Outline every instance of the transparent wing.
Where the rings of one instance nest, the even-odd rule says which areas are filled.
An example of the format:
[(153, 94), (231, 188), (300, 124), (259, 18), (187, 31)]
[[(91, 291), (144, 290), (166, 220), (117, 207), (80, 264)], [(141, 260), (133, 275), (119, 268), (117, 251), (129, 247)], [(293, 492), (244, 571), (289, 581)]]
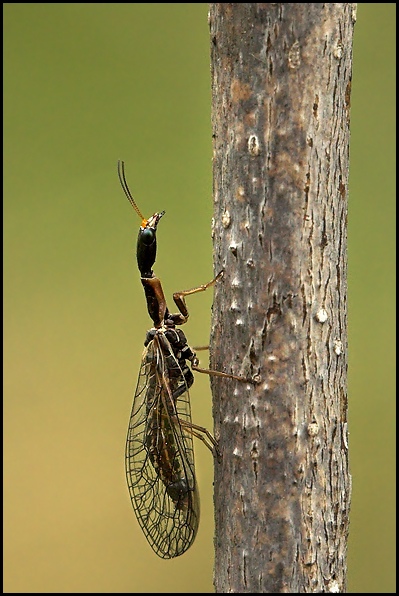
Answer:
[[(140, 525), (149, 543), (157, 555), (163, 558), (172, 558), (183, 554), (191, 545), (196, 535), (199, 521), (199, 497), (194, 469), (193, 437), (183, 429), (179, 420), (191, 423), (191, 417), (188, 387), (181, 369), (172, 352), (162, 348), (156, 335), (144, 351), (129, 426), (126, 447), (126, 475), (133, 507)], [(162, 344), (168, 345), (167, 339), (163, 335)]]

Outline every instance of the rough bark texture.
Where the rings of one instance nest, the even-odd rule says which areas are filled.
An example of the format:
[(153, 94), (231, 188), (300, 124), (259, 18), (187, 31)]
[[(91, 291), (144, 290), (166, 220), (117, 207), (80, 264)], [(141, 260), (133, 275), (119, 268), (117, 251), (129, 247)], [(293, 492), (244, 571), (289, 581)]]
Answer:
[(213, 377), (215, 430), (223, 457), (215, 472), (216, 538), (215, 588), (217, 592), (343, 592), (346, 588), (346, 563), (350, 486), (347, 420), (347, 278), (346, 233), (348, 186), (349, 110), (355, 4), (222, 4), (210, 4), (214, 158), (214, 220), (213, 225), (215, 272), (225, 269), (224, 277), (215, 289), (211, 351), (211, 368), (246, 375), (259, 375), (261, 381), (254, 385)]

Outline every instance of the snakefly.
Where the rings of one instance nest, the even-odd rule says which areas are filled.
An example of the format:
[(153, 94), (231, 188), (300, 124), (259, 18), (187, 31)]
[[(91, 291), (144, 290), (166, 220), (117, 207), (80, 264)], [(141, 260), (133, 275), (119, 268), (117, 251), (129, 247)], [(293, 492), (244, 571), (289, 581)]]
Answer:
[(156, 258), (156, 233), (158, 224), (165, 212), (155, 213), (147, 220), (143, 217), (134, 200), (127, 185), (123, 161), (118, 163), (118, 174), (124, 193), (141, 219), (137, 243), (137, 262), (146, 299), (148, 312), (154, 326), (147, 332), (136, 391), (129, 424), (125, 455), (127, 481), (133, 507), (139, 523), (148, 542), (157, 555), (165, 559), (176, 557), (184, 553), (194, 541), (199, 523), (199, 496), (194, 466), (193, 436), (200, 438), (214, 454), (218, 456), (217, 442), (206, 429), (192, 423), (191, 417), (189, 391), (194, 379), (188, 363), (193, 370), (230, 378), (243, 379), (226, 373), (199, 368), (199, 361), (195, 353), (189, 346), (182, 330), (175, 327), (185, 323), (189, 315), (185, 301), (186, 296), (205, 290), (212, 285), (222, 276), (222, 271), (211, 282), (190, 290), (174, 293), (173, 298), (180, 313), (172, 314), (168, 310), (160, 281), (151, 270)]

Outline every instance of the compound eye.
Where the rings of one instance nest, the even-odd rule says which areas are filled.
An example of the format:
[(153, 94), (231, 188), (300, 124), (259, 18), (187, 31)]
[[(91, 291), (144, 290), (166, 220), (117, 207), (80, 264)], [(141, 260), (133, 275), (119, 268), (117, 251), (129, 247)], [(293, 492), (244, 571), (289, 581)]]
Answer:
[(148, 246), (150, 246), (153, 242), (155, 238), (155, 231), (149, 228), (145, 228), (141, 233), (141, 239), (144, 244)]

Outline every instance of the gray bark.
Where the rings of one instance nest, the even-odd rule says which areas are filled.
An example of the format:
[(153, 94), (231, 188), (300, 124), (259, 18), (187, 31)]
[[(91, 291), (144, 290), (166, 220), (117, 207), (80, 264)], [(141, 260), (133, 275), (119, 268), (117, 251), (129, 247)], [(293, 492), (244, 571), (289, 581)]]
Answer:
[(213, 229), (215, 274), (224, 268), (225, 275), (215, 288), (211, 350), (211, 368), (258, 378), (256, 385), (213, 377), (215, 431), (223, 458), (215, 469), (215, 507), (216, 539), (215, 586), (217, 592), (344, 592), (346, 588), (346, 561), (351, 482), (348, 467), (347, 393), (347, 211), (349, 151), (349, 110), (355, 4), (230, 4), (210, 4), (213, 139), (214, 145), (214, 216)]

